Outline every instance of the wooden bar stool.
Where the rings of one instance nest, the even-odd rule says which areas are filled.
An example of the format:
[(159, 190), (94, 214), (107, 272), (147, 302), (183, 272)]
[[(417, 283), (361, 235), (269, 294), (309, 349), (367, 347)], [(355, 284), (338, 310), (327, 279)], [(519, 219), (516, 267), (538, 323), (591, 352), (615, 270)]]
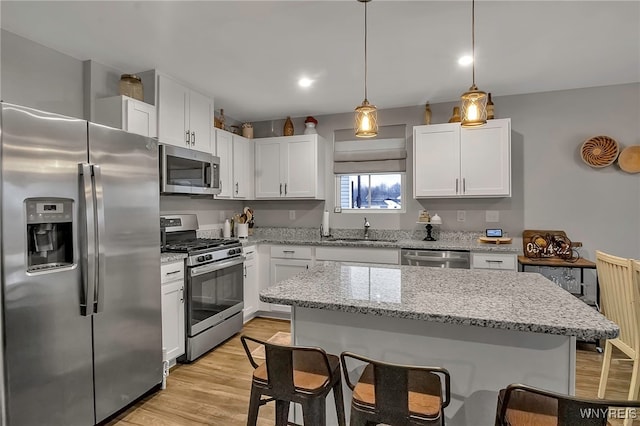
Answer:
[[(326, 353), (322, 348), (278, 345), (242, 335), (241, 341), (250, 362), (254, 368), (247, 424), (249, 426), (256, 426), (259, 407), (271, 401), (276, 401), (276, 426), (286, 426), (288, 422), (289, 407), (291, 402), (299, 403), (302, 407), (304, 426), (326, 426), (326, 398), (329, 392), (333, 390), (339, 426), (345, 426), (345, 415), (339, 357)], [(259, 364), (255, 361), (248, 346), (247, 340), (265, 347), (265, 363)]]
[[(424, 425), (444, 425), (444, 408), (450, 403), (450, 375), (446, 369), (437, 367), (424, 367), (395, 364), (378, 361), (348, 352), (343, 352), (340, 357), (347, 385), (353, 390), (351, 409), (350, 425), (354, 426), (384, 423), (395, 426)], [(353, 359), (365, 367), (356, 384), (351, 382), (347, 365), (348, 359)]]
[[(522, 384), (512, 384), (499, 392), (495, 426), (603, 426), (608, 425), (609, 418), (624, 416), (628, 418), (633, 417), (632, 413), (627, 414), (626, 408), (636, 409), (640, 407), (640, 401), (592, 399), (580, 398), (548, 391)], [(617, 407), (621, 410), (609, 413), (610, 407)]]
[[(610, 320), (616, 323), (620, 329), (618, 338), (606, 340), (598, 394), (598, 398), (604, 398), (614, 346), (620, 350), (628, 360), (633, 362), (632, 373), (628, 396), (628, 400), (638, 400), (640, 384), (640, 264), (629, 259), (613, 256), (596, 250), (596, 261), (598, 278), (601, 288), (601, 301), (602, 313)], [(627, 426), (631, 424), (631, 420), (626, 419), (624, 424)]]

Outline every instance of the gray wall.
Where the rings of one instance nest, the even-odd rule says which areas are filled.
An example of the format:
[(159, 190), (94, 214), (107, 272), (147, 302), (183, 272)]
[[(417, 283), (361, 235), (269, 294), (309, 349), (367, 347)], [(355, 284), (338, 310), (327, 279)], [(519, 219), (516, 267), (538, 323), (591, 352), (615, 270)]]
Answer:
[(2, 29), (1, 47), (1, 58), (2, 69), (1, 76), (2, 100), (8, 102), (79, 118), (83, 118), (83, 62)]
[[(602, 134), (614, 137), (623, 147), (640, 143), (640, 83), (623, 85), (501, 97), (494, 97), (497, 117), (510, 117), (512, 121), (512, 198), (459, 200), (414, 200), (409, 196), (405, 197), (407, 212), (402, 214), (366, 213), (374, 229), (417, 229), (416, 220), (419, 209), (426, 209), (443, 217), (443, 229), (482, 230), (489, 226), (484, 220), (486, 210), (499, 210), (500, 226), (512, 235), (519, 235), (523, 229), (563, 229), (571, 239), (584, 242), (583, 254), (592, 259), (595, 248), (623, 256), (640, 258), (640, 174), (629, 175), (612, 166), (602, 169), (589, 168), (580, 160), (579, 147), (586, 138)], [(114, 94), (117, 71), (92, 61), (83, 62), (6, 31), (1, 32), (1, 84), (3, 100), (76, 117), (85, 117), (85, 105), (90, 115), (92, 98)], [(254, 201), (242, 202), (165, 197), (161, 201), (161, 212), (191, 211), (198, 214), (201, 224), (215, 224), (248, 204), (255, 208), (257, 226), (286, 226), (319, 227), (324, 209), (331, 211), (331, 227), (361, 228), (364, 214), (334, 214), (334, 181), (331, 162), (327, 160), (326, 201)], [(408, 150), (412, 150), (412, 126), (422, 124), (423, 105), (379, 111), (380, 125), (407, 124)], [(333, 130), (351, 128), (353, 121), (352, 113), (317, 116), (319, 133), (327, 139), (327, 158), (332, 159)], [(455, 103), (432, 104), (432, 123), (447, 122)], [(254, 123), (255, 137), (271, 136), (271, 122)], [(304, 117), (293, 119), (297, 135), (302, 133)], [(456, 222), (456, 210), (465, 210), (467, 219), (464, 223)], [(284, 119), (273, 123), (275, 134), (282, 134)], [(411, 188), (412, 165), (408, 167), (406, 189)], [(296, 220), (289, 220), (289, 210), (295, 210)], [(89, 74), (89, 82), (85, 81), (83, 69)]]
[[(614, 165), (601, 169), (595, 169), (583, 164), (578, 149), (586, 139), (598, 135), (607, 135), (617, 140), (621, 147), (640, 144), (640, 83), (622, 85), (499, 97), (493, 97), (496, 108), (496, 117), (510, 117), (512, 124), (512, 197), (491, 199), (454, 199), (414, 200), (407, 196), (406, 214), (395, 214), (366, 212), (367, 217), (374, 228), (399, 229), (415, 229), (418, 211), (424, 208), (443, 217), (443, 229), (480, 231), (497, 224), (485, 222), (485, 210), (498, 210), (501, 217), (498, 225), (513, 236), (519, 236), (523, 229), (564, 229), (572, 240), (583, 242), (582, 254), (593, 260), (596, 248), (622, 256), (640, 258), (640, 174), (627, 174)], [(318, 227), (325, 208), (331, 212), (331, 227), (359, 228), (363, 221), (363, 213), (333, 213), (335, 187), (330, 161), (327, 165), (326, 201), (253, 202), (259, 220), (257, 225)], [(404, 123), (408, 125), (408, 150), (411, 158), (412, 146), (412, 126), (422, 124), (424, 106), (417, 106), (379, 111), (378, 118), (381, 125)], [(328, 141), (328, 159), (332, 158), (333, 130), (352, 127), (353, 114), (345, 113), (318, 117), (317, 131)], [(455, 103), (432, 104), (432, 123), (447, 122)], [(254, 123), (256, 138), (271, 135), (271, 122)], [(293, 119), (296, 134), (302, 134), (304, 117)], [(466, 210), (466, 221), (462, 223), (456, 221), (457, 210)], [(406, 189), (410, 195), (412, 169), (407, 170)], [(281, 135), (284, 120), (274, 122), (275, 133)], [(296, 210), (296, 221), (288, 221), (288, 210)]]

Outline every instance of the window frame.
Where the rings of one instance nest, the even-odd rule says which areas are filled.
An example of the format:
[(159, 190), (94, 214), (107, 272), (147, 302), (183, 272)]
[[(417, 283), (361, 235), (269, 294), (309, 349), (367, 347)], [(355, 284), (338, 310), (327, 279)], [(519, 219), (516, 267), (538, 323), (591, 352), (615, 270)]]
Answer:
[[(402, 213), (406, 213), (406, 172), (386, 172), (382, 173), (356, 173), (334, 174), (334, 198), (335, 206), (340, 208), (342, 213), (377, 213), (387, 214)], [(401, 208), (396, 209), (384, 208), (344, 208), (341, 204), (340, 192), (341, 186), (340, 178), (343, 176), (355, 176), (359, 175), (363, 176), (365, 175), (369, 176), (382, 175), (399, 175), (400, 175), (401, 194), (400, 194), (402, 202), (401, 204)]]

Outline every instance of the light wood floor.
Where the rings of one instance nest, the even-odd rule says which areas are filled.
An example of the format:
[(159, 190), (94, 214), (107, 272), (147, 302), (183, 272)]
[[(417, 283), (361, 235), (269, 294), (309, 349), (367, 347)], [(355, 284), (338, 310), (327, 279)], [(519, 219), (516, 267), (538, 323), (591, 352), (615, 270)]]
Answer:
[[(232, 426), (246, 424), (252, 370), (240, 342), (239, 335), (237, 335), (191, 364), (179, 365), (172, 369), (168, 378), (166, 390), (159, 391), (142, 400), (107, 424), (111, 426), (148, 425), (161, 426), (209, 425)], [(602, 354), (597, 353), (592, 346), (587, 346), (577, 352), (576, 393), (579, 396), (596, 398), (602, 359)], [(610, 399), (626, 399), (631, 375), (631, 364), (622, 362), (613, 362), (608, 384), (606, 397)], [(266, 340), (278, 331), (289, 331), (289, 321), (258, 318), (246, 323), (242, 332), (259, 339)], [(260, 408), (259, 426), (274, 425), (273, 404), (268, 404)]]

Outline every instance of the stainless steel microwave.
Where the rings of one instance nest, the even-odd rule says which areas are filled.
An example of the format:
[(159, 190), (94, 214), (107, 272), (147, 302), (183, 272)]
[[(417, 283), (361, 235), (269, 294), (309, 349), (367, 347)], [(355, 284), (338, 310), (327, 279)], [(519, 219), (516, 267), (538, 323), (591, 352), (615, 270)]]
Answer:
[(170, 145), (160, 145), (160, 193), (165, 194), (214, 195), (221, 193), (220, 182), (220, 158), (208, 153)]

